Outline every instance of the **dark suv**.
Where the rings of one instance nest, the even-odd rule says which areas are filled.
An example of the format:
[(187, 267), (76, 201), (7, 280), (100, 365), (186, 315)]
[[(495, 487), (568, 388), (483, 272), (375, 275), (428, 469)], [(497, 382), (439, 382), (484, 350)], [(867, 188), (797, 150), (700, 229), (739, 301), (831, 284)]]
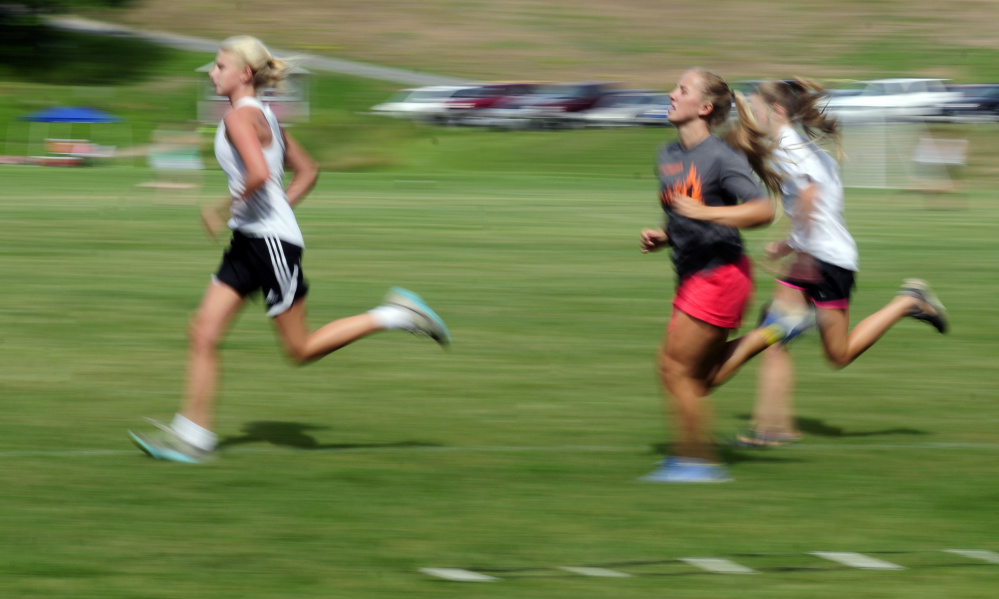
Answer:
[(954, 119), (986, 119), (993, 120), (999, 117), (999, 84), (973, 84), (975, 85), (953, 86), (948, 89), (961, 92), (961, 98), (943, 103), (940, 107), (942, 115)]

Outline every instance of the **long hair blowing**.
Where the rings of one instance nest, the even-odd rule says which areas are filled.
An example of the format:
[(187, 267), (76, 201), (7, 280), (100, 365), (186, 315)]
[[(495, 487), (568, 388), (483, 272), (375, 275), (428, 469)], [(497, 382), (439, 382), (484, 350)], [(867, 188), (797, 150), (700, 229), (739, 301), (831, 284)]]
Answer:
[(696, 69), (701, 78), (703, 99), (712, 105), (712, 111), (705, 117), (710, 130), (727, 123), (734, 101), (738, 117), (725, 133), (724, 139), (729, 146), (745, 155), (752, 169), (760, 179), (772, 196), (780, 196), (781, 176), (772, 164), (773, 144), (766, 132), (760, 128), (746, 100), (741, 93), (734, 92), (723, 78), (716, 74), (706, 70)]
[(838, 154), (842, 154), (841, 143), (841, 134), (837, 121), (825, 113), (824, 98), (825, 88), (820, 84), (807, 80), (798, 78), (790, 80), (766, 81), (759, 85), (757, 92), (761, 99), (769, 105), (777, 105), (783, 108), (792, 124), (798, 126), (810, 140), (828, 138), (834, 143)]

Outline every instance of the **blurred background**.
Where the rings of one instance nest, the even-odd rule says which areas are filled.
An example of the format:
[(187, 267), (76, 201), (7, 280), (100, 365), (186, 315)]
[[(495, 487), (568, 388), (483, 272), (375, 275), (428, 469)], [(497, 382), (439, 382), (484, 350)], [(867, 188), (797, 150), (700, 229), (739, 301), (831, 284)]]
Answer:
[[(62, 136), (62, 132), (26, 125), (42, 109), (64, 105), (97, 107), (128, 126), (94, 128), (98, 133), (125, 136), (99, 145), (115, 145), (119, 156), (140, 155), (153, 140), (152, 132), (164, 128), (185, 130), (217, 122), (222, 99), (212, 98), (202, 59), (186, 60), (178, 48), (210, 55), (215, 42), (237, 32), (259, 36), (280, 54), (299, 58), (299, 86), (275, 103), (285, 121), (311, 124), (301, 135), (327, 168), (346, 169), (391, 166), (401, 161), (413, 130), (364, 118), (366, 112), (434, 124), (537, 129), (663, 125), (668, 108), (667, 93), (681, 73), (694, 65), (713, 69), (733, 83), (768, 78), (806, 77), (830, 86), (829, 109), (846, 125), (907, 121), (933, 124), (992, 122), (999, 110), (997, 46), (992, 31), (994, 4), (968, 1), (957, 7), (930, 2), (839, 2), (834, 5), (800, 6), (792, 2), (696, 3), (626, 0), (620, 3), (547, 1), (453, 2), (289, 2), (279, 12), (263, 1), (205, 3), (123, 0), (6, 3), (0, 13), (3, 78), (19, 93), (5, 93), (0, 115), (7, 124), (7, 156), (38, 154), (19, 145)], [(927, 130), (909, 127), (878, 135), (903, 139), (894, 145), (905, 148), (925, 137), (969, 138), (964, 129)], [(362, 74), (364, 83), (328, 85), (314, 73)], [(886, 159), (896, 168), (915, 157), (908, 153)], [(985, 152), (992, 147), (984, 137), (970, 145)], [(952, 150), (944, 150), (942, 162), (961, 162)], [(112, 149), (88, 148), (106, 157)], [(872, 175), (861, 174), (856, 184), (865, 184)]]

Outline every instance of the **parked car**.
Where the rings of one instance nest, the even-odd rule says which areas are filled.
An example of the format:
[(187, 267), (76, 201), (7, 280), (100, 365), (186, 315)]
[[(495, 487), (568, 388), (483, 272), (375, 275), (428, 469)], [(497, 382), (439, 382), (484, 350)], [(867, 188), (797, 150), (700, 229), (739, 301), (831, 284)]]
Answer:
[(591, 108), (599, 99), (615, 91), (614, 87), (607, 83), (567, 83), (539, 86), (532, 95), (510, 99), (496, 104), (486, 115), (491, 125), (512, 128), (537, 127), (554, 127), (578, 125), (579, 120), (568, 120), (564, 117)]
[(449, 122), (464, 124), (476, 124), (476, 120), (483, 115), (483, 111), (492, 108), (498, 104), (532, 95), (538, 86), (532, 83), (492, 83), (466, 89), (458, 91), (447, 100), (445, 117)]
[(975, 85), (952, 86), (950, 90), (959, 93), (961, 97), (942, 104), (941, 111), (943, 116), (953, 120), (994, 120), (999, 119), (999, 84), (981, 84)]
[(632, 126), (642, 124), (638, 117), (651, 108), (670, 104), (668, 94), (660, 92), (638, 91), (623, 91), (609, 94), (601, 98), (589, 109), (576, 113), (576, 117), (588, 126)]
[(672, 109), (672, 106), (667, 95), (663, 103), (648, 107), (636, 116), (635, 123), (646, 126), (672, 126), (672, 124), (668, 119), (669, 114)]
[(372, 113), (401, 118), (433, 121), (441, 119), (443, 114), (447, 111), (447, 101), (457, 93), (463, 90), (474, 89), (476, 86), (430, 86), (417, 88), (401, 90), (386, 102), (376, 105), (371, 108)]
[(956, 93), (947, 90), (942, 79), (920, 78), (898, 78), (867, 81), (858, 93), (832, 93), (826, 107), (829, 114), (846, 124), (882, 121), (892, 121), (920, 119), (939, 115), (944, 104), (959, 97)]

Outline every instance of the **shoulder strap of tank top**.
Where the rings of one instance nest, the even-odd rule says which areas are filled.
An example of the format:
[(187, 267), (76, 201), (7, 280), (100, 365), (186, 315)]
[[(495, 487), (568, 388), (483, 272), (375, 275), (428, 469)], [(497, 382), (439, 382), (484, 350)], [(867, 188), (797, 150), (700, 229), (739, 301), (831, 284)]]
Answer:
[(239, 99), (233, 104), (233, 110), (245, 106), (252, 106), (257, 108), (263, 110), (264, 106), (262, 102), (258, 98), (249, 96), (244, 97)]
[(261, 110), (270, 127), (275, 138), (283, 149), (283, 141), (280, 141), (281, 135), (281, 131), (280, 124), (271, 110), (256, 97), (247, 96), (237, 100), (233, 105), (233, 110), (245, 106), (252, 106)]

